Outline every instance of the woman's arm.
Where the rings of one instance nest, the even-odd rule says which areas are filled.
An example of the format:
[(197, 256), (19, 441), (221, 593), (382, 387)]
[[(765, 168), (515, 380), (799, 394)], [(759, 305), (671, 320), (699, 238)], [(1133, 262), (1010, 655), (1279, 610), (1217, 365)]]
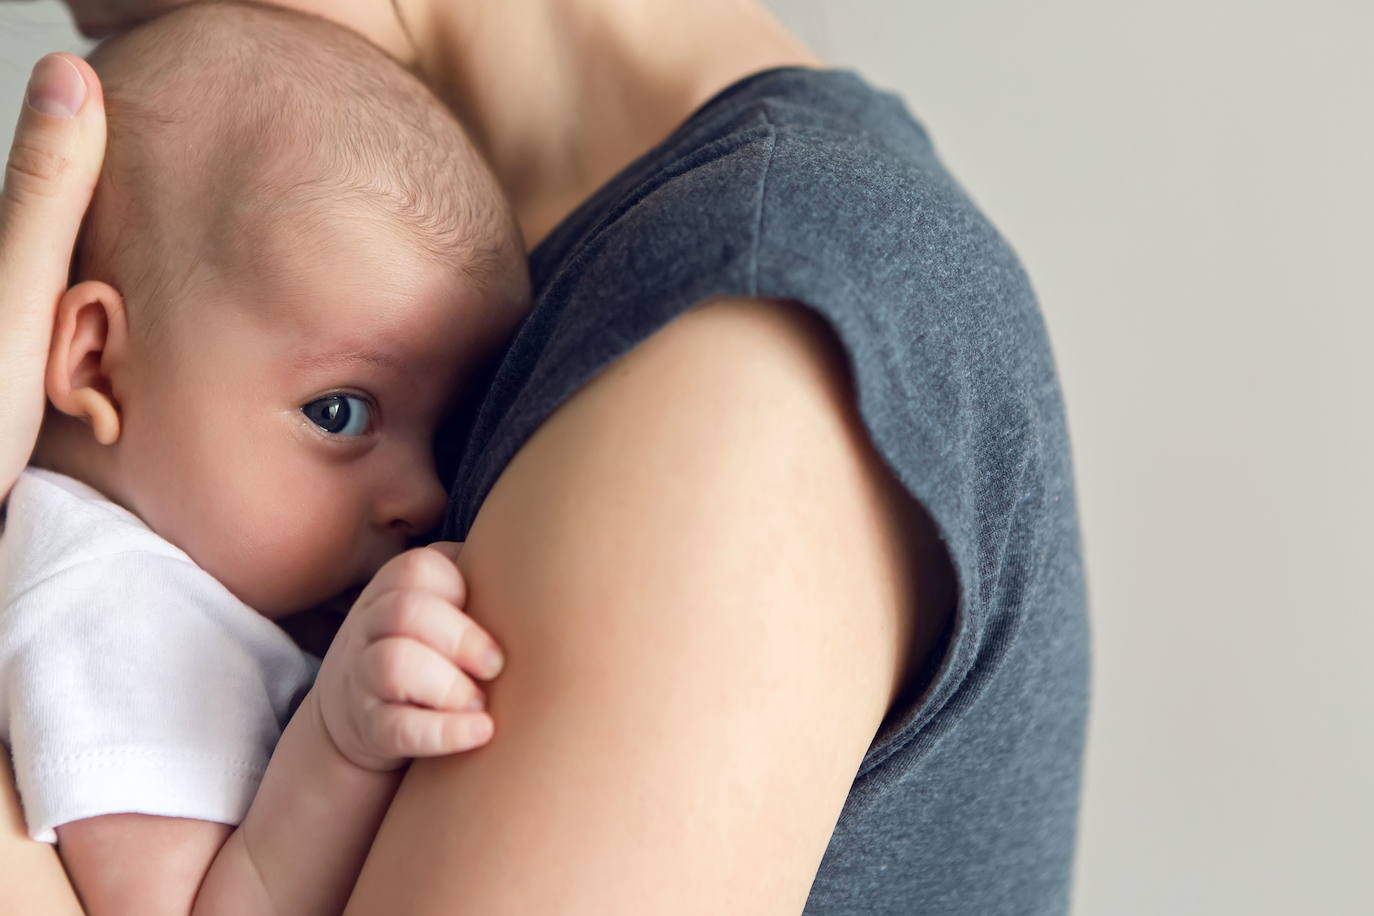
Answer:
[(37, 439), (46, 402), (44, 378), (56, 305), (68, 285), (69, 263), (80, 224), (92, 194), (104, 154), (105, 122), (100, 83), (88, 64), (69, 53), (45, 56), (35, 67), (9, 155), (0, 203), (0, 505), (4, 502), (30, 456)]
[(680, 317), (601, 373), (549, 418), (505, 470), (470, 530), (461, 563), (470, 588), (468, 610), (507, 649), (507, 669), (488, 696), (497, 731), (489, 746), (460, 757), (415, 762), (387, 814), (346, 912), (359, 916), (375, 914), (799, 914), (860, 763), (899, 684), (913, 622), (937, 609), (914, 606), (924, 515), (888, 475), (857, 417), (842, 355), (822, 321), (801, 306), (753, 301), (711, 303)]
[(4, 904), (14, 912), (39, 916), (82, 916), (83, 910), (52, 845), (32, 841), (27, 835), (8, 754), (0, 744), (0, 817), (4, 826), (0, 829), (0, 887), (4, 887)]

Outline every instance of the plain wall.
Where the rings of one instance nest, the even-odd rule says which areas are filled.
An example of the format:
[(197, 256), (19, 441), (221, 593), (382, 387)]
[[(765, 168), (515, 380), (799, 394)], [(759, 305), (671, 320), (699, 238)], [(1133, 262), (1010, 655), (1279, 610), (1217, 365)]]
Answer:
[[(1037, 291), (1055, 344), (1074, 442), (1094, 619), (1095, 681), (1075, 898), (1078, 916), (1289, 916), (1296, 913), (1360, 916), (1374, 912), (1368, 881), (1374, 814), (1374, 606), (1367, 583), (1374, 503), (1370, 341), (1374, 336), (1374, 5), (1364, 0), (1311, 0), (1306, 4), (1231, 0), (1166, 0), (1144, 5), (1074, 0), (913, 3), (900, 0), (777, 0), (774, 7), (826, 56), (902, 93), (951, 170), (1021, 255)], [(83, 47), (56, 3), (0, 3), (0, 140), (6, 147), (28, 69), (42, 51)]]

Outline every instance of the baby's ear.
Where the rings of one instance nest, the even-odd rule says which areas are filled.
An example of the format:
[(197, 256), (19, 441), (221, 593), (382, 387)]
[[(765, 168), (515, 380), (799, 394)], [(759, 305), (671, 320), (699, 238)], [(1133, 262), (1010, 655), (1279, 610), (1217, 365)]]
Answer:
[(114, 396), (111, 376), (125, 356), (128, 340), (128, 330), (123, 298), (111, 285), (97, 281), (86, 281), (68, 289), (58, 306), (45, 378), (47, 395), (54, 407), (66, 414), (81, 419), (90, 425), (97, 442), (110, 446), (119, 439), (121, 428), (120, 406)]

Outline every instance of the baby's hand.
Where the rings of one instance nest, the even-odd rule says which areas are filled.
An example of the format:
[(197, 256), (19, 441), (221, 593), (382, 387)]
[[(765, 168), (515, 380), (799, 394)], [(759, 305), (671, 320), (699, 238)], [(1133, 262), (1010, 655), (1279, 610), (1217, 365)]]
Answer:
[(455, 562), (461, 544), (441, 542), (401, 553), (382, 567), (360, 594), (324, 658), (314, 687), (325, 729), (339, 751), (358, 767), (376, 771), (395, 770), (413, 757), (446, 755), (478, 747), (490, 739), (494, 722), (484, 709), (485, 695), (463, 670), (488, 680), (500, 672), (501, 662), (496, 642), (461, 610), (466, 600), (466, 584)]

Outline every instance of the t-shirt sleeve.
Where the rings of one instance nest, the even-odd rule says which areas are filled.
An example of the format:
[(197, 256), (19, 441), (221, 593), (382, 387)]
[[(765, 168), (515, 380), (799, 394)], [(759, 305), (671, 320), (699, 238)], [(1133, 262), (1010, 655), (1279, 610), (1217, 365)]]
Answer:
[(0, 638), (0, 711), (31, 839), (55, 844), (55, 826), (103, 814), (134, 812), (237, 824), (246, 812), (283, 727), (315, 677), (319, 661), (301, 651), (277, 625), (248, 608), (205, 571), (183, 559), (152, 554), (125, 554), (81, 563), (41, 582), (4, 610)]

